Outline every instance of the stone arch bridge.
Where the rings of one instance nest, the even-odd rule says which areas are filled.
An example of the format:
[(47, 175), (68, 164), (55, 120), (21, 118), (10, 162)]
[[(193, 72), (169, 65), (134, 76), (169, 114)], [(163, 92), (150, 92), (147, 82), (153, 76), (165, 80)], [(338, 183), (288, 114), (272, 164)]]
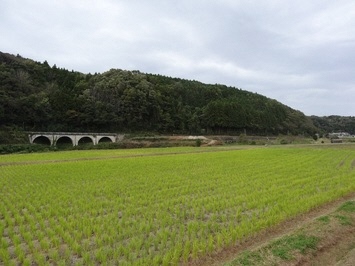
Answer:
[(68, 145), (77, 146), (81, 144), (91, 144), (96, 145), (100, 143), (107, 142), (111, 142), (113, 143), (121, 141), (125, 135), (121, 135), (112, 133), (85, 133), (63, 132), (29, 132), (28, 134), (29, 140), (31, 144), (45, 144), (53, 146), (60, 145)]

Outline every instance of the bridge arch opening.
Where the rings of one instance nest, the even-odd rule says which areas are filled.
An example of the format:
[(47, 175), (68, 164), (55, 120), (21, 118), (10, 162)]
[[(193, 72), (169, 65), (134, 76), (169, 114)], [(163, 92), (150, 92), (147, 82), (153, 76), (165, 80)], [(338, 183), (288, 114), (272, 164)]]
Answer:
[(34, 144), (48, 145), (49, 147), (51, 144), (51, 142), (49, 138), (45, 136), (40, 136), (36, 137), (33, 141)]
[(83, 137), (79, 139), (78, 144), (78, 145), (93, 144), (94, 144), (93, 140), (89, 137)]
[(71, 138), (67, 136), (61, 136), (63, 137), (59, 137), (56, 142), (56, 146), (59, 147), (73, 146), (73, 142)]
[(110, 139), (112, 138), (107, 137), (103, 137), (99, 139), (98, 143), (111, 143), (114, 142)]

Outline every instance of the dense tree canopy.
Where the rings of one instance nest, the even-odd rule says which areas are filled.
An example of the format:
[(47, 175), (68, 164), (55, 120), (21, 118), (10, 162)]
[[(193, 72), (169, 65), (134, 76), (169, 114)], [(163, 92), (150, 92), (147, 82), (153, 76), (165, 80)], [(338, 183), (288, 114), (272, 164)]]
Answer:
[(151, 131), (164, 133), (211, 134), (243, 133), (264, 135), (269, 134), (312, 134), (317, 131), (311, 120), (302, 113), (264, 96), (239, 89), (218, 84), (209, 85), (199, 82), (167, 77), (159, 75), (145, 74), (138, 71), (128, 71), (113, 69), (101, 74), (85, 74), (59, 68), (55, 66), (50, 67), (46, 61), (41, 63), (0, 52), (0, 127), (16, 127), (29, 131), (85, 131), (114, 132)]
[(315, 116), (311, 116), (311, 118), (315, 126), (319, 129), (322, 134), (331, 133), (342, 132), (346, 132), (350, 134), (355, 135), (355, 117), (347, 116), (337, 116), (333, 116), (319, 117)]

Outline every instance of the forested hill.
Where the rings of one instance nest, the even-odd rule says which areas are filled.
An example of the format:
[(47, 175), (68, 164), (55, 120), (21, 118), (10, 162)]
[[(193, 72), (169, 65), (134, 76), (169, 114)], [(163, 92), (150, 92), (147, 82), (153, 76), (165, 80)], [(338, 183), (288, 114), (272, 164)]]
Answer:
[(46, 61), (42, 63), (16, 56), (0, 52), (0, 126), (2, 130), (14, 128), (30, 131), (75, 131), (108, 132), (135, 132), (140, 131), (149, 132), (199, 134), (203, 133), (212, 134), (242, 133), (266, 135), (275, 134), (312, 134), (317, 131), (311, 120), (302, 113), (264, 96), (239, 89), (222, 85), (208, 85), (200, 82), (149, 74), (145, 74), (138, 71), (128, 71), (113, 69), (101, 74), (86, 74), (66, 70), (55, 66), (51, 67)]
[(347, 116), (337, 116), (333, 115), (333, 116), (320, 117), (316, 116), (311, 116), (312, 122), (313, 120), (314, 125), (318, 127), (321, 133), (347, 132), (352, 135), (355, 135), (355, 117)]

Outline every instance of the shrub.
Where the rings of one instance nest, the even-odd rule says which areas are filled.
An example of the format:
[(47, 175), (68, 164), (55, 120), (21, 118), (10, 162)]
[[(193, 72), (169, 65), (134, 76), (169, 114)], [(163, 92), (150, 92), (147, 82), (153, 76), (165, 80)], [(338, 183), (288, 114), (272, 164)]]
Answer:
[(200, 147), (202, 143), (201, 139), (196, 139), (196, 147)]
[(34, 144), (9, 144), (5, 145), (0, 145), (0, 154), (22, 153), (42, 152), (52, 150), (54, 150), (54, 148), (46, 145)]
[(280, 144), (284, 144), (282, 145), (286, 144), (290, 144), (289, 143), (286, 139), (282, 139), (280, 142)]

